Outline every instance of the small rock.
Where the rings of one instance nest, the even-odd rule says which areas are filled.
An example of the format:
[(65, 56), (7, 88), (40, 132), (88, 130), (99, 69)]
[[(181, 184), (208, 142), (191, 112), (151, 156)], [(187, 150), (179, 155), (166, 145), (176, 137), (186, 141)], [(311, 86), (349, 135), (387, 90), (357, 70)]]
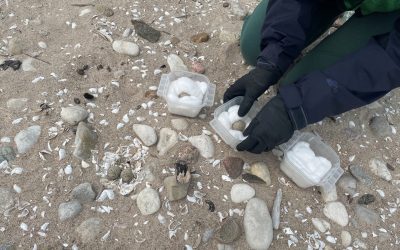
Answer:
[(12, 56), (19, 55), (23, 53), (24, 47), (22, 41), (17, 39), (12, 39), (9, 41), (8, 48), (8, 53)]
[(87, 203), (93, 201), (94, 201), (96, 195), (92, 188), (91, 184), (87, 182), (79, 185), (74, 188), (71, 193), (72, 198), (77, 200), (82, 203)]
[(237, 121), (232, 124), (232, 129), (235, 130), (243, 132), (245, 130), (246, 126), (245, 122), (244, 122), (241, 120)]
[(235, 203), (240, 203), (244, 201), (248, 200), (254, 197), (255, 196), (255, 192), (254, 188), (253, 188), (247, 184), (241, 183), (237, 184), (234, 184), (232, 187), (230, 195), (231, 195), (231, 200)]
[(391, 181), (392, 180), (392, 176), (385, 163), (382, 161), (378, 159), (372, 159), (369, 164), (370, 168), (372, 173), (387, 181)]
[(89, 113), (83, 108), (79, 106), (74, 106), (70, 107), (62, 108), (61, 113), (61, 118), (66, 122), (72, 125), (76, 125), (80, 122), (85, 120), (89, 115)]
[(26, 153), (29, 149), (31, 149), (38, 140), (41, 133), (41, 127), (36, 125), (28, 128), (19, 132), (15, 137), (14, 140), (17, 146), (18, 153), (22, 154)]
[(359, 248), (366, 249), (368, 248), (366, 244), (367, 243), (365, 243), (357, 238), (355, 240), (354, 238), (353, 246), (354, 248), (359, 249)]
[(181, 118), (176, 118), (178, 119), (173, 119), (171, 120), (171, 124), (173, 128), (179, 131), (183, 131), (187, 129), (189, 126), (189, 124), (185, 119)]
[(391, 136), (392, 134), (392, 129), (389, 123), (385, 117), (381, 116), (375, 116), (371, 118), (369, 125), (371, 130), (376, 136), (383, 137)]
[(206, 70), (204, 66), (199, 62), (195, 61), (193, 61), (191, 67), (192, 71), (199, 74), (204, 74)]
[(222, 42), (231, 43), (235, 43), (239, 42), (240, 38), (240, 31), (235, 30), (226, 28), (221, 28), (219, 35), (219, 40)]
[(127, 55), (132, 56), (138, 56), (140, 52), (139, 46), (136, 44), (131, 42), (119, 40), (115, 40), (112, 44), (112, 49), (118, 53)]
[(357, 183), (356, 179), (352, 177), (352, 176), (348, 174), (344, 174), (340, 179), (339, 178), (338, 185), (344, 192), (349, 194), (353, 196), (356, 193)]
[(149, 187), (148, 187), (144, 189), (138, 194), (137, 201), (137, 205), (142, 215), (150, 215), (156, 213), (160, 208), (161, 204), (158, 192), (155, 190)]
[(142, 21), (136, 20), (131, 20), (131, 21), (134, 26), (135, 30), (138, 35), (139, 36), (145, 39), (150, 42), (155, 43), (159, 40), (161, 36), (161, 32), (153, 28), (147, 24)]
[(191, 145), (190, 145), (187, 144), (181, 147), (180, 147), (177, 153), (177, 158), (179, 162), (183, 162), (187, 164), (193, 164), (197, 163), (200, 155), (199, 150)]
[(234, 179), (238, 178), (241, 174), (243, 170), (244, 162), (244, 160), (238, 157), (227, 157), (221, 161), (222, 165), (228, 173), (229, 177)]
[(234, 250), (234, 247), (230, 245), (224, 244), (217, 244), (217, 250)]
[(86, 123), (82, 122), (80, 122), (77, 129), (75, 140), (75, 145), (76, 147), (73, 153), (75, 157), (84, 161), (88, 161), (92, 155), (91, 151), (94, 150), (97, 143), (97, 135)]
[(89, 218), (81, 223), (76, 229), (76, 231), (80, 238), (83, 244), (86, 244), (96, 240), (100, 235), (100, 234), (103, 229), (103, 221), (99, 218)]
[(210, 228), (209, 228), (205, 230), (202, 236), (202, 242), (205, 243), (209, 242), (213, 237), (214, 235), (214, 229)]
[(268, 249), (272, 241), (273, 237), (273, 233), (272, 220), (270, 216), (268, 208), (265, 202), (258, 198), (253, 198), (246, 205), (243, 224), (247, 242), (252, 249)]
[(104, 5), (96, 5), (95, 7), (98, 13), (107, 17), (110, 17), (114, 15), (114, 12), (112, 8), (111, 10), (111, 8)]
[(23, 60), (22, 61), (21, 67), (23, 71), (28, 72), (32, 71), (36, 71), (36, 68), (32, 65), (33, 61), (33, 59), (31, 58), (27, 58)]
[(135, 133), (143, 143), (145, 145), (149, 147), (150, 146), (154, 145), (157, 141), (157, 135), (154, 129), (154, 128), (151, 127), (147, 125), (139, 124), (134, 124), (133, 126), (133, 130)]
[(171, 72), (172, 71), (188, 71), (188, 69), (186, 65), (184, 63), (180, 57), (174, 54), (170, 54), (167, 58), (167, 62), (169, 66)]
[(13, 148), (9, 146), (3, 146), (5, 147), (0, 147), (0, 162), (1, 164), (4, 160), (5, 161), (9, 162), (15, 160), (16, 156), (16, 154)]
[(70, 201), (65, 203), (61, 203), (59, 206), (58, 213), (60, 221), (64, 221), (75, 217), (82, 211), (82, 206), (79, 201), (75, 200)]
[(228, 2), (224, 2), (222, 6), (225, 8), (229, 7), (230, 5)]
[(11, 109), (13, 111), (20, 111), (24, 109), (25, 108), (28, 101), (28, 99), (26, 98), (12, 98), (7, 101), (7, 108)]
[(374, 211), (363, 206), (359, 205), (357, 205), (355, 209), (356, 217), (357, 215), (358, 220), (365, 223), (369, 225), (377, 225), (379, 222), (379, 215)]
[(122, 170), (121, 174), (120, 174), (122, 182), (127, 183), (131, 182), (134, 177), (134, 175), (132, 171), (133, 170), (129, 168), (125, 168), (127, 169)]
[(144, 96), (146, 97), (144, 98), (156, 99), (158, 98), (157, 91), (155, 90), (148, 90), (149, 91), (146, 91)]
[(360, 166), (353, 165), (349, 167), (351, 173), (356, 179), (364, 184), (369, 186), (372, 185), (373, 181), (372, 177), (367, 174)]
[(167, 193), (167, 197), (169, 201), (174, 201), (182, 199), (186, 197), (188, 192), (189, 184), (191, 183), (184, 183), (182, 184), (177, 182), (175, 176), (169, 176), (164, 179), (164, 185)]
[(110, 180), (115, 180), (119, 179), (120, 175), (122, 171), (121, 167), (117, 165), (112, 165), (107, 171), (107, 179)]
[(342, 231), (341, 234), (341, 238), (342, 246), (346, 247), (350, 246), (352, 241), (352, 237), (350, 233), (347, 231)]
[(164, 155), (172, 148), (178, 143), (178, 134), (173, 130), (169, 128), (162, 128), (160, 131), (160, 137), (159, 141), (157, 145), (157, 149), (159, 153), (160, 156)]
[(231, 11), (233, 15), (237, 16), (240, 20), (243, 20), (247, 15), (247, 10), (246, 12), (240, 4), (238, 0), (231, 0), (230, 3), (231, 7)]
[(130, 36), (133, 32), (134, 31), (130, 28), (126, 28), (123, 33), (122, 36), (122, 37), (126, 38)]
[(326, 233), (324, 232), (329, 231), (331, 226), (330, 223), (323, 219), (317, 218), (312, 218), (312, 223), (316, 229), (322, 233)]
[(272, 219), (273, 227), (276, 231), (277, 230), (279, 229), (280, 221), (280, 210), (282, 198), (282, 190), (280, 189), (278, 189), (274, 202), (272, 212)]
[(202, 32), (197, 34), (191, 37), (191, 41), (195, 43), (200, 43), (207, 42), (209, 39), (210, 38), (208, 33)]
[(42, 41), (39, 41), (38, 44), (39, 47), (43, 49), (46, 49), (48, 47), (46, 43)]
[(363, 205), (367, 205), (375, 201), (375, 196), (371, 194), (364, 194), (366, 195), (362, 195), (358, 200), (358, 204)]
[(211, 158), (214, 156), (214, 152), (215, 150), (214, 145), (210, 137), (204, 134), (197, 136), (193, 136), (189, 138), (189, 142), (195, 147), (199, 150), (201, 156), (205, 158)]
[(238, 239), (240, 237), (241, 233), (241, 228), (238, 222), (234, 219), (232, 218), (228, 218), (223, 224), (216, 234), (216, 239), (222, 243), (227, 244), (231, 243)]
[(325, 205), (325, 206), (323, 210), (324, 215), (331, 220), (339, 225), (343, 227), (347, 225), (349, 221), (349, 219), (347, 211), (344, 205), (340, 202), (330, 202)]
[(329, 190), (324, 189), (326, 188), (320, 187), (321, 194), (324, 201), (325, 202), (329, 202), (336, 201), (338, 198), (336, 188), (336, 186), (335, 186)]
[(14, 205), (14, 201), (12, 192), (10, 189), (6, 188), (1, 188), (0, 186), (0, 214), (3, 214), (6, 210), (10, 208)]
[(263, 180), (259, 177), (249, 173), (244, 173), (242, 176), (243, 180), (247, 181), (246, 182), (258, 184), (265, 184), (265, 181)]
[(250, 168), (250, 173), (258, 177), (263, 180), (266, 184), (267, 185), (271, 185), (272, 181), (271, 180), (269, 171), (268, 167), (265, 163), (261, 162), (255, 162), (257, 163), (253, 163)]

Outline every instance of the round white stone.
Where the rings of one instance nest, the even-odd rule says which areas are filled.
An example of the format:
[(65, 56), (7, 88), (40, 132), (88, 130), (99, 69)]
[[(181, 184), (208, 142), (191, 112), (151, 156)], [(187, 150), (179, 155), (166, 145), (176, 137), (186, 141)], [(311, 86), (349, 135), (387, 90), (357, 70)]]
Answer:
[(253, 188), (247, 184), (239, 183), (241, 184), (236, 184), (232, 186), (231, 193), (231, 198), (234, 203), (240, 203), (244, 201), (248, 200), (254, 197), (255, 196), (255, 192), (254, 188)]

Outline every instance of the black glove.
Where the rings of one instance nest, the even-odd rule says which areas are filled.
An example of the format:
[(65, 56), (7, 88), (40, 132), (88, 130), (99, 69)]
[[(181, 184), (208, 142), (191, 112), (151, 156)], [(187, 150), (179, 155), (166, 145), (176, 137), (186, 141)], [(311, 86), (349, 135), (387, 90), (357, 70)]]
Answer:
[(257, 115), (243, 133), (247, 138), (237, 146), (237, 150), (242, 151), (247, 151), (258, 154), (264, 151), (270, 151), (275, 147), (289, 140), (292, 136), (294, 132), (294, 128), (288, 114), (284, 103), (279, 94), (270, 100)]
[(260, 96), (271, 86), (277, 83), (280, 78), (282, 74), (278, 68), (274, 66), (270, 66), (268, 69), (260, 68), (256, 68), (250, 71), (250, 72), (239, 79), (232, 85), (228, 88), (224, 95), (224, 103), (235, 97), (240, 96), (245, 96), (239, 108), (238, 115), (242, 117), (246, 115), (251, 108), (255, 100)]

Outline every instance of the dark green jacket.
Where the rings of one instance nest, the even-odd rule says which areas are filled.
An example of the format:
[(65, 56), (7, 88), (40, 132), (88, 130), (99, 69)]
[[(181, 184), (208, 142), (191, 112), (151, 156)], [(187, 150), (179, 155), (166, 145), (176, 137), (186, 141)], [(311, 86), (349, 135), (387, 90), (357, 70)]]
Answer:
[(400, 10), (400, 0), (344, 0), (346, 8), (349, 10), (360, 9), (362, 14), (367, 15), (376, 12), (389, 12), (397, 10)]

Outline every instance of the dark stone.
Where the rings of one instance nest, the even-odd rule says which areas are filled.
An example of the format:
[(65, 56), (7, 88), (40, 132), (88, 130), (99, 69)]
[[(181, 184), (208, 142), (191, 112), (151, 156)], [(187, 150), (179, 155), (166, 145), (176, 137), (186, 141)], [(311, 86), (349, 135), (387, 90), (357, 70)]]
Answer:
[(149, 25), (142, 21), (136, 20), (131, 20), (131, 21), (134, 26), (136, 33), (141, 37), (150, 42), (154, 43), (158, 42), (161, 36), (161, 32), (153, 28)]
[(132, 171), (132, 169), (128, 168), (123, 170), (122, 169), (121, 175), (120, 173), (121, 178), (124, 183), (128, 183), (131, 182), (134, 177), (135, 177)]
[(107, 179), (110, 180), (115, 180), (119, 178), (121, 174), (122, 170), (118, 165), (114, 165), (110, 167), (107, 171)]
[(92, 94), (88, 93), (84, 93), (83, 97), (84, 95), (84, 99), (85, 98), (89, 100), (95, 99), (94, 98), (94, 96)]
[(74, 98), (74, 103), (76, 104), (80, 104), (81, 102), (79, 98)]
[(5, 70), (9, 69), (7, 68), (11, 68), (15, 71), (19, 69), (22, 63), (20, 60), (6, 60), (1, 64), (0, 65), (0, 69)]
[(209, 34), (204, 32), (203, 32), (192, 36), (191, 39), (192, 42), (196, 43), (200, 43), (207, 42), (209, 39)]
[(235, 157), (226, 157), (226, 158), (222, 160), (222, 165), (225, 169), (230, 177), (234, 179), (238, 178), (242, 173), (243, 169), (244, 162), (241, 158)]
[(375, 199), (374, 195), (370, 194), (366, 194), (362, 196), (358, 199), (358, 204), (360, 204), (367, 205), (375, 201)]
[(241, 228), (238, 222), (234, 219), (228, 218), (224, 223), (218, 231), (217, 230), (216, 236), (217, 240), (218, 240), (222, 243), (227, 244), (231, 243), (238, 239), (241, 234)]
[(246, 173), (242, 175), (243, 180), (244, 180), (250, 183), (262, 184), (266, 184), (266, 182), (262, 179), (259, 177), (249, 173)]
[(387, 168), (392, 171), (395, 171), (395, 167), (392, 165), (388, 163), (386, 163)]
[(16, 154), (13, 148), (9, 146), (3, 146), (5, 147), (0, 147), (0, 163), (6, 160), (7, 161), (9, 162), (15, 159), (16, 158)]
[(224, 2), (222, 6), (225, 8), (229, 7), (230, 5), (228, 2)]
[(156, 99), (158, 98), (157, 91), (153, 90), (149, 90), (145, 92), (145, 98)]

